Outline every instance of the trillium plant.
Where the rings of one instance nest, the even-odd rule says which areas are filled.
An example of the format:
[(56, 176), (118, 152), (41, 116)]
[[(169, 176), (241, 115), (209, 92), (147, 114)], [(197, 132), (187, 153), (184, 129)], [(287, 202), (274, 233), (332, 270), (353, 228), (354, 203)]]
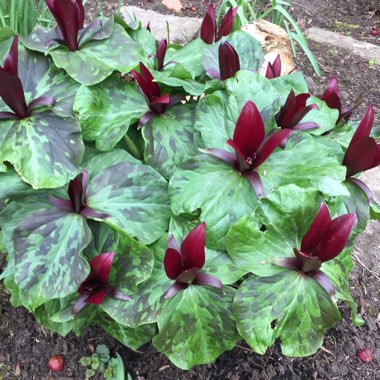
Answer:
[(9, 28), (0, 35), (0, 247), (5, 263), (0, 275), (15, 307), (26, 307), (45, 328), (66, 336), (72, 330), (78, 335), (91, 325), (97, 325), (135, 351), (148, 341), (181, 369), (211, 362), (243, 340), (257, 353), (264, 354), (278, 339), (283, 355), (300, 357), (314, 354), (322, 345), (325, 331), (340, 322), (342, 309), (351, 308), (353, 325), (363, 325), (349, 290), (348, 275), (353, 266), (352, 253), (356, 237), (365, 230), (369, 219), (380, 219), (380, 210), (368, 185), (359, 178), (360, 173), (380, 165), (380, 148), (372, 130), (376, 119), (373, 105), (355, 122), (359, 101), (349, 108), (343, 108), (336, 77), (331, 78), (323, 94), (311, 94), (300, 70), (281, 76), (281, 57), (266, 63), (260, 43), (234, 23), (238, 8), (230, 8), (218, 26), (214, 6), (207, 8), (199, 36), (182, 47), (167, 40), (157, 42), (149, 29), (119, 17), (99, 18), (87, 25), (82, 0), (45, 0), (57, 23), (50, 30), (39, 26), (27, 37), (17, 37)]

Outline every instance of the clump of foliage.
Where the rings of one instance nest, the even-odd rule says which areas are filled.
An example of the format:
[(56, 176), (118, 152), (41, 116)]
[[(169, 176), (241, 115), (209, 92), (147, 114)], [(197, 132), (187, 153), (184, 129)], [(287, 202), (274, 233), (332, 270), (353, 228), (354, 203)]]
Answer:
[[(229, 11), (219, 27), (209, 9), (199, 38), (181, 46), (156, 41), (149, 31), (135, 22), (130, 26), (119, 18), (100, 18), (85, 26), (81, 0), (48, 1), (58, 25), (52, 29), (37, 27), (30, 36), (18, 38), (9, 32), (1, 34), (0, 49), (0, 148), (0, 246), (8, 262), (1, 275), (13, 305), (26, 307), (42, 325), (60, 334), (79, 333), (91, 325), (98, 325), (133, 350), (150, 341), (180, 369), (211, 362), (243, 338), (255, 352), (263, 354), (279, 339), (284, 355), (305, 356), (315, 353), (322, 344), (325, 330), (336, 325), (341, 318), (339, 304), (350, 305), (355, 326), (364, 322), (356, 315), (356, 305), (349, 291), (348, 276), (353, 264), (351, 256), (355, 239), (365, 229), (370, 217), (379, 219), (380, 211), (368, 187), (357, 175), (380, 164), (378, 144), (371, 134), (375, 116), (371, 105), (359, 124), (350, 121), (351, 112), (342, 106), (336, 79), (331, 79), (322, 98), (309, 93), (307, 83), (299, 71), (280, 77), (281, 58), (264, 66), (261, 45), (248, 33), (232, 30), (237, 10)], [(69, 19), (57, 4), (71, 6)]]

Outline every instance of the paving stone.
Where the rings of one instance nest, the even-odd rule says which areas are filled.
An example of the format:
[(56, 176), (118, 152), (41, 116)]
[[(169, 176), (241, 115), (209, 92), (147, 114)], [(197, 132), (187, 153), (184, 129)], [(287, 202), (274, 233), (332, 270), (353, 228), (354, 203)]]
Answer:
[(340, 48), (347, 49), (366, 60), (372, 59), (379, 63), (380, 63), (380, 47), (366, 42), (360, 41), (348, 36), (344, 36), (338, 33), (315, 27), (313, 27), (306, 30), (305, 35), (310, 40), (323, 44), (329, 45)]
[(125, 6), (121, 8), (121, 16), (128, 22), (129, 19), (131, 21), (135, 18), (140, 19), (145, 27), (150, 21), (150, 27), (155, 38), (159, 40), (167, 38), (167, 24), (169, 25), (170, 35), (170, 42), (175, 43), (183, 44), (194, 39), (199, 32), (202, 21), (200, 18), (182, 17), (171, 15), (165, 15), (149, 10), (142, 9), (134, 6)]

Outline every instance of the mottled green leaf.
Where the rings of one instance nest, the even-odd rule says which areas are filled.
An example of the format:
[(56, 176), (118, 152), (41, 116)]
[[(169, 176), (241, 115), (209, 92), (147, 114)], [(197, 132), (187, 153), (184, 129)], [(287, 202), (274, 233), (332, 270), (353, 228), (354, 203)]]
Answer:
[(178, 215), (182, 213), (192, 213), (198, 209), (202, 210), (200, 219), (206, 222), (206, 228), (207, 244), (209, 248), (222, 250), (225, 249), (225, 244), (224, 239), (227, 232), (232, 225), (243, 216), (252, 212), (257, 202), (256, 195), (249, 182), (244, 176), (240, 176), (235, 169), (218, 159), (205, 155), (199, 155), (179, 166), (170, 181), (169, 185), (169, 189), (171, 200), (171, 207), (174, 214)]
[(282, 75), (278, 77), (274, 78), (270, 80), (273, 86), (281, 96), (281, 101), (283, 105), (292, 89), (297, 95), (303, 93), (308, 93), (308, 85), (306, 81), (304, 76), (301, 71), (296, 71), (292, 73), (287, 75)]
[(190, 285), (188, 288), (178, 293), (168, 302), (158, 320), (159, 334), (153, 338), (153, 344), (159, 351), (163, 353), (178, 367), (182, 369), (189, 369), (196, 365), (209, 363), (213, 361), (222, 353), (233, 348), (240, 338), (236, 331), (234, 319), (231, 310), (232, 299), (235, 291), (231, 288), (225, 287), (225, 295), (219, 289), (203, 286), (196, 286)]
[(13, 199), (19, 197), (24, 197), (29, 194), (34, 192), (31, 186), (24, 182), (21, 178), (13, 169), (9, 169), (5, 172), (0, 172), (0, 200)]
[(90, 87), (82, 86), (75, 97), (74, 110), (77, 113), (79, 122), (81, 126), (84, 140), (89, 141), (95, 141), (97, 149), (102, 150), (112, 150), (128, 131), (129, 126), (137, 122), (149, 109), (146, 100), (137, 86), (133, 84), (125, 82), (115, 77), (110, 77), (100, 84)]
[(147, 124), (143, 128), (143, 136), (146, 144), (144, 154), (145, 162), (155, 168), (166, 178), (170, 178), (176, 166), (191, 157), (198, 153), (197, 147), (195, 146), (194, 137), (196, 133), (194, 129), (195, 109), (195, 104), (191, 103), (185, 105), (181, 104), (171, 107), (163, 114), (154, 118)]
[(257, 277), (253, 275), (241, 284), (234, 300), (233, 307), (233, 314), (235, 318), (238, 331), (254, 351), (264, 355), (268, 347), (272, 346), (276, 339), (280, 340), (282, 353), (287, 356), (306, 356), (315, 353), (323, 343), (323, 336), (326, 329), (335, 326), (341, 317), (337, 306), (325, 290), (313, 279), (298, 272), (290, 270), (284, 270), (270, 277)]

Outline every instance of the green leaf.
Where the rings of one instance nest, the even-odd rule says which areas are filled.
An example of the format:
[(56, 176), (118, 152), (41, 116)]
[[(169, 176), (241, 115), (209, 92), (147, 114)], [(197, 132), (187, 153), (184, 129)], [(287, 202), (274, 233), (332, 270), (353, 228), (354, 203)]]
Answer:
[(259, 276), (273, 276), (284, 269), (270, 263), (270, 259), (284, 257), (294, 257), (293, 248), (300, 247), (302, 239), (317, 214), (322, 201), (316, 189), (302, 189), (293, 185), (289, 185), (280, 188), (259, 202), (258, 207), (250, 217), (247, 216), (243, 218), (231, 228), (226, 238), (227, 251), (236, 265), (245, 269), (246, 273), (251, 272)]
[(301, 71), (296, 71), (292, 73), (287, 75), (282, 75), (279, 77), (271, 79), (271, 83), (281, 96), (281, 101), (283, 105), (292, 89), (297, 95), (303, 93), (307, 93), (309, 92), (307, 83), (304, 76)]
[(137, 66), (142, 56), (139, 45), (132, 40), (120, 25), (115, 24), (113, 33), (110, 38), (103, 40), (92, 40), (79, 50), (72, 52), (64, 47), (60, 47), (49, 52), (56, 66), (63, 69), (74, 79), (80, 83), (88, 86), (96, 84), (101, 82), (109, 76), (114, 70), (126, 73), (136, 66)]
[(323, 342), (323, 336), (326, 329), (335, 326), (341, 317), (337, 306), (323, 288), (313, 279), (298, 272), (290, 270), (284, 270), (272, 276), (259, 278), (253, 275), (241, 284), (234, 300), (233, 307), (233, 314), (235, 318), (238, 331), (255, 352), (264, 354), (268, 347), (272, 346), (276, 339), (280, 340), (282, 353), (287, 356), (293, 356), (297, 357), (310, 355), (316, 352)]
[(195, 116), (195, 104), (191, 103), (185, 105), (181, 104), (171, 107), (163, 114), (154, 118), (147, 124), (142, 129), (143, 136), (146, 144), (144, 154), (145, 162), (155, 168), (166, 178), (170, 178), (176, 166), (199, 152), (194, 142), (194, 135), (196, 132), (193, 127)]
[(24, 197), (31, 193), (35, 191), (25, 182), (21, 178), (13, 169), (9, 169), (5, 172), (0, 172), (0, 200), (12, 199), (20, 197)]
[(102, 150), (112, 150), (128, 131), (129, 126), (137, 122), (149, 109), (146, 101), (140, 90), (135, 85), (124, 82), (116, 77), (110, 77), (100, 84), (90, 87), (82, 86), (75, 97), (74, 110), (77, 114), (82, 130), (83, 137), (85, 141), (95, 141), (97, 149)]
[(153, 346), (163, 353), (178, 367), (182, 369), (189, 369), (195, 365), (211, 363), (222, 353), (233, 348), (240, 338), (236, 332), (235, 323), (231, 311), (231, 304), (234, 292), (231, 288), (225, 288), (226, 294), (222, 294), (221, 290), (203, 286), (195, 286), (191, 285), (186, 289), (180, 292), (169, 301), (158, 320), (159, 334), (153, 338)]
[(182, 213), (191, 213), (201, 208), (201, 220), (206, 222), (206, 226), (207, 246), (212, 249), (225, 250), (225, 236), (230, 227), (243, 216), (251, 213), (257, 202), (256, 195), (249, 182), (244, 176), (239, 176), (236, 170), (222, 161), (207, 155), (200, 155), (199, 155), (179, 166), (170, 181), (169, 185), (169, 189), (171, 200), (171, 207), (174, 214), (178, 215)]

